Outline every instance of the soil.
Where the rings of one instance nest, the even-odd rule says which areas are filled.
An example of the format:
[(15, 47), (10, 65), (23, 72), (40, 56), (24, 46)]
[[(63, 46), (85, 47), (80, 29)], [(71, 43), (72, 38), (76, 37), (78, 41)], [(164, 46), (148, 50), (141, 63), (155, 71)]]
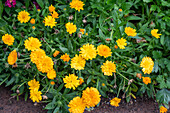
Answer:
[[(126, 103), (125, 100), (122, 100), (118, 107), (114, 107), (110, 105), (109, 104), (109, 100), (114, 97), (111, 95), (108, 96), (111, 98), (102, 98), (101, 101), (101, 105), (100, 103), (99, 107), (94, 108), (94, 110), (88, 111), (87, 110), (83, 113), (159, 113), (159, 107), (157, 103), (152, 99), (147, 98), (147, 96), (142, 97), (144, 98), (136, 97), (138, 98), (133, 100), (129, 103)], [(16, 98), (11, 98), (13, 97), (9, 95), (12, 94), (9, 87), (0, 86), (0, 113), (47, 113), (47, 110), (43, 110), (45, 106), (44, 104), (38, 104), (35, 106), (33, 102), (29, 99), (28, 98), (27, 103), (21, 95), (18, 102)], [(170, 113), (169, 110), (168, 113)]]

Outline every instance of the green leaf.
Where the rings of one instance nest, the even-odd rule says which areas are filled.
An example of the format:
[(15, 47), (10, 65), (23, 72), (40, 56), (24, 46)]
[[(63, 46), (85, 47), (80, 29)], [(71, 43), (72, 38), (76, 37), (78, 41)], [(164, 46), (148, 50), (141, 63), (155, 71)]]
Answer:
[(52, 102), (48, 104), (47, 104), (45, 108), (46, 109), (54, 109), (55, 108), (55, 104)]
[(159, 68), (158, 66), (158, 62), (157, 59), (154, 63), (154, 70), (152, 70), (156, 73), (157, 73)]
[(157, 5), (151, 5), (150, 11), (155, 11), (157, 7)]
[(105, 40), (105, 36), (102, 31), (103, 30), (99, 29), (99, 36), (101, 40)]
[(148, 3), (154, 1), (152, 0), (144, 0), (142, 1)]
[(162, 58), (162, 52), (160, 51), (153, 51), (152, 54), (153, 54), (153, 58), (157, 59)]
[(107, 4), (109, 5), (112, 4), (116, 4), (116, 0), (107, 0)]
[(167, 90), (167, 89), (163, 89), (159, 91), (158, 91), (156, 95), (156, 98), (159, 103), (164, 103), (164, 102), (168, 104), (170, 101), (170, 91)]
[(62, 52), (65, 53), (69, 53), (68, 49), (64, 47), (60, 47), (62, 46), (59, 47)]
[(127, 20), (141, 20), (141, 17), (135, 16), (129, 16), (128, 15)]
[(3, 9), (3, 6), (2, 1), (0, 1), (0, 19), (1, 19), (4, 7)]
[(160, 42), (163, 46), (164, 44), (164, 35), (162, 35), (160, 39)]
[(44, 6), (44, 2), (41, 0), (36, 0), (37, 2), (40, 6), (42, 9)]
[(0, 27), (2, 27), (8, 24), (7, 23), (5, 20), (1, 19), (0, 20)]
[(11, 81), (8, 81), (5, 87), (9, 86), (10, 85), (15, 81), (15, 77), (13, 77), (9, 80)]

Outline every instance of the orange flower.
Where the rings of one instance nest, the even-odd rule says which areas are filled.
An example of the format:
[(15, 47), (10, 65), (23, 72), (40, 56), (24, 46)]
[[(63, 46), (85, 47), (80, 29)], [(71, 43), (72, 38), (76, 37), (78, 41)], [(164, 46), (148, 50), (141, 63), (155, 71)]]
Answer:
[(51, 85), (55, 85), (55, 82), (53, 81), (50, 82)]
[(6, 34), (2, 36), (2, 41), (6, 44), (10, 46), (11, 45), (13, 45), (15, 39), (12, 35), (8, 34)]
[(31, 24), (35, 24), (35, 19), (33, 17), (30, 21)]
[(14, 50), (9, 54), (8, 58), (8, 62), (11, 66), (12, 65), (17, 61), (17, 54), (16, 50)]
[(51, 6), (49, 6), (49, 11), (51, 12), (55, 11), (55, 7), (51, 4)]
[(79, 78), (80, 82), (79, 83), (80, 85), (85, 81), (81, 78)]
[(151, 83), (151, 78), (149, 77), (142, 77), (143, 81), (146, 85), (149, 83)]
[(80, 31), (83, 35), (85, 30), (85, 29), (80, 29)]
[(116, 49), (119, 47), (116, 45), (113, 47)]
[(122, 9), (119, 9), (120, 12), (122, 12)]
[(56, 50), (53, 54), (54, 57), (56, 57), (60, 52)]
[(53, 18), (60, 18), (58, 16), (60, 15), (55, 11), (54, 10), (51, 14)]
[(113, 106), (118, 107), (121, 100), (122, 99), (120, 99), (116, 97), (114, 98), (111, 100), (110, 99), (110, 104)]
[(60, 57), (60, 59), (61, 59), (66, 62), (69, 62), (70, 59), (69, 54), (68, 56), (66, 52), (65, 54)]

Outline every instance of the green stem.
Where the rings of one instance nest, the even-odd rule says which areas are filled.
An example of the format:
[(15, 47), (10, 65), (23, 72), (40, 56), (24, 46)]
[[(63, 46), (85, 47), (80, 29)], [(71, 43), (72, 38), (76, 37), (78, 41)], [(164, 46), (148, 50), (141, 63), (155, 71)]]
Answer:
[(81, 77), (81, 70), (79, 70), (79, 77)]
[(24, 82), (20, 85), (19, 85), (18, 89), (19, 88), (27, 82), (26, 80), (25, 82)]
[(74, 21), (76, 25), (77, 15), (77, 11), (75, 11), (75, 21)]
[(115, 72), (117, 73), (125, 79), (129, 81), (130, 80), (123, 75), (117, 71)]
[(66, 98), (62, 96), (63, 99), (69, 103), (69, 102)]
[(20, 47), (22, 41), (20, 41), (19, 46), (18, 44), (17, 49)]
[(99, 82), (99, 78), (97, 78), (97, 83), (96, 87), (98, 90)]
[(5, 78), (0, 84), (0, 86), (8, 79), (10, 75), (7, 75), (9, 76)]

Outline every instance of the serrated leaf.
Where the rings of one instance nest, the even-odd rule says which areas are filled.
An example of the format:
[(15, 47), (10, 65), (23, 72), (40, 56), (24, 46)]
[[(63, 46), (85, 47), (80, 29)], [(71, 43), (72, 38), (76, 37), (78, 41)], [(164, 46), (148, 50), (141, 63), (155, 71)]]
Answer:
[(166, 90), (168, 89), (163, 89), (159, 91), (158, 91), (156, 95), (156, 99), (157, 99), (159, 103), (164, 103), (164, 102), (168, 104), (170, 101), (170, 91)]

